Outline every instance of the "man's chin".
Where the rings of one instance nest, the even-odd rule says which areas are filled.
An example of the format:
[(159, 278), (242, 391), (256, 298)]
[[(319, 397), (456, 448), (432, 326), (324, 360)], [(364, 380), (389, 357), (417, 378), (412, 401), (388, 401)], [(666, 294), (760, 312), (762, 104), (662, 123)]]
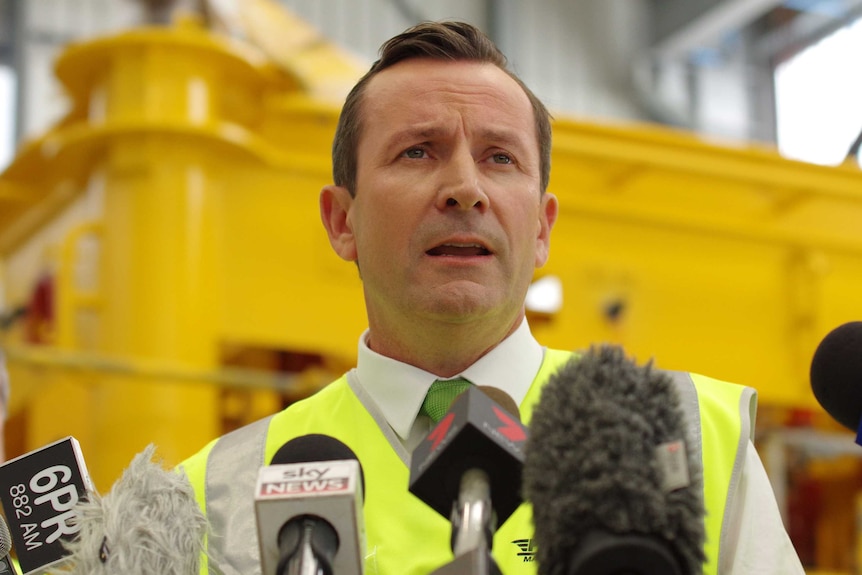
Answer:
[(465, 286), (460, 289), (453, 289), (452, 286), (435, 294), (433, 298), (425, 301), (423, 307), (426, 313), (442, 321), (447, 321), (453, 323), (468, 323), (489, 316), (499, 305), (498, 298), (487, 290), (474, 284), (470, 286)]

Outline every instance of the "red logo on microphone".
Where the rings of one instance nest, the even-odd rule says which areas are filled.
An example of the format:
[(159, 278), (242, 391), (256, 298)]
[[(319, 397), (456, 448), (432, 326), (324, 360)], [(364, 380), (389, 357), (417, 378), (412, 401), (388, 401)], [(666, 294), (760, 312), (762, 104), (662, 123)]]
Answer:
[(450, 412), (442, 419), (427, 437), (427, 440), (432, 441), (431, 450), (432, 452), (436, 450), (440, 443), (446, 436), (450, 428), (456, 414)]
[(511, 441), (518, 442), (526, 440), (526, 435), (521, 425), (516, 421), (510, 417), (502, 410), (496, 406), (492, 406), (493, 410), (497, 416), (505, 425), (496, 429), (502, 435)]

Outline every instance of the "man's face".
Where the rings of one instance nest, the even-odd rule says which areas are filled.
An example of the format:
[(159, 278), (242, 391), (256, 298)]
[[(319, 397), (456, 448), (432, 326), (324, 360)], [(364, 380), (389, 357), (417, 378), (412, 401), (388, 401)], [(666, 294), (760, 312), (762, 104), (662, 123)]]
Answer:
[(362, 130), (359, 141), (355, 197), (349, 200), (344, 189), (339, 190), (345, 214), (344, 231), (333, 244), (341, 257), (357, 261), (363, 281), (372, 335), (377, 327), (393, 330), (408, 329), (411, 318), (460, 323), (496, 316), (509, 329), (523, 315), (523, 300), (535, 268), (544, 264), (548, 255), (550, 229), (556, 216), (556, 198), (540, 192), (540, 161), (533, 111), (525, 92), (505, 72), (491, 64), (415, 59), (398, 63), (375, 76), (368, 85), (362, 102)]

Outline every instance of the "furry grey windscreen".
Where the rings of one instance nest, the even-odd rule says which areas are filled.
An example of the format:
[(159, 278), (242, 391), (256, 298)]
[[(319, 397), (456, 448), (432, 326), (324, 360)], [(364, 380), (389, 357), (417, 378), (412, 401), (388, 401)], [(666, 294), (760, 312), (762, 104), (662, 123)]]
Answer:
[(196, 501), (192, 486), (184, 473), (165, 469), (152, 459), (156, 448), (151, 444), (135, 457), (105, 497), (93, 492), (74, 507), (79, 515), (80, 530), (77, 536), (66, 544), (69, 554), (69, 563), (48, 572), (54, 575), (151, 575), (187, 575), (199, 572), (199, 560), (204, 548), (204, 538), (207, 528), (206, 520)]
[(9, 530), (6, 522), (4, 518), (0, 515), (0, 557), (8, 555), (11, 550), (11, 538)]
[(539, 574), (550, 575), (553, 567), (567, 565), (584, 536), (595, 529), (615, 533), (652, 535), (667, 542), (679, 558), (685, 573), (701, 573), (704, 536), (701, 465), (686, 442), (692, 486), (666, 493), (661, 489), (660, 470), (655, 459), (655, 448), (662, 443), (686, 438), (684, 418), (676, 389), (668, 376), (649, 365), (641, 367), (626, 358), (619, 347), (603, 346), (571, 360), (546, 385), (532, 415), (524, 468), (524, 496), (532, 503)]

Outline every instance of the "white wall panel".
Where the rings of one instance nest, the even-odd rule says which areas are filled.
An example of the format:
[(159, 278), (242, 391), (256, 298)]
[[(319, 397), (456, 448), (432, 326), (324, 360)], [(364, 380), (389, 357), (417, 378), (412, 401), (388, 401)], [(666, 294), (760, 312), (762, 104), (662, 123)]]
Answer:
[(419, 2), (383, 0), (281, 0), (283, 5), (319, 29), (328, 37), (372, 62), (376, 58), (379, 47), (386, 40), (420, 20), (459, 19), (466, 20), (484, 28), (484, 20), (486, 0), (443, 0), (432, 2)]
[(410, 15), (426, 19), (458, 18), (471, 22), (491, 34), (509, 58), (513, 68), (550, 108), (561, 113), (605, 117), (640, 118), (642, 114), (631, 86), (631, 67), (635, 56), (643, 51), (649, 40), (649, 0), (451, 0), (429, 3), (383, 0), (282, 0), (285, 6), (314, 25), (326, 35), (370, 61), (375, 58), (380, 44), (415, 22)]
[(637, 118), (642, 116), (631, 82), (632, 67), (638, 54), (644, 52), (649, 40), (649, 3), (645, 0), (604, 0), (600, 2), (589, 0), (541, 0), (534, 2), (507, 1), (497, 3), (503, 7), (499, 44), (509, 56), (514, 67), (550, 108), (564, 113), (590, 117)]
[[(651, 44), (652, 0), (439, 0), (431, 3), (414, 0), (280, 0), (285, 7), (318, 28), (323, 34), (369, 62), (375, 60), (380, 43), (421, 19), (458, 18), (474, 23), (492, 36), (508, 56), (513, 68), (556, 115), (619, 120), (643, 120), (655, 118), (656, 102), (668, 108), (663, 117), (697, 121), (692, 125), (706, 132), (732, 137), (747, 137), (750, 111), (744, 104), (747, 96), (743, 66), (728, 70), (714, 70), (701, 81), (700, 102), (663, 93), (659, 84), (653, 84), (647, 94), (638, 94), (633, 82), (633, 70)], [(65, 42), (116, 31), (141, 21), (142, 9), (134, 0), (27, 0), (26, 5), (25, 61), (24, 82), (27, 97), (24, 106), (23, 133), (35, 135), (57, 120), (64, 110), (63, 98), (53, 81), (52, 62)], [(707, 100), (716, 85), (723, 88), (721, 101)], [(654, 100), (652, 110), (644, 104), (645, 95)], [(193, 0), (178, 1), (178, 6), (193, 6)], [(244, 0), (219, 0), (230, 3)]]

